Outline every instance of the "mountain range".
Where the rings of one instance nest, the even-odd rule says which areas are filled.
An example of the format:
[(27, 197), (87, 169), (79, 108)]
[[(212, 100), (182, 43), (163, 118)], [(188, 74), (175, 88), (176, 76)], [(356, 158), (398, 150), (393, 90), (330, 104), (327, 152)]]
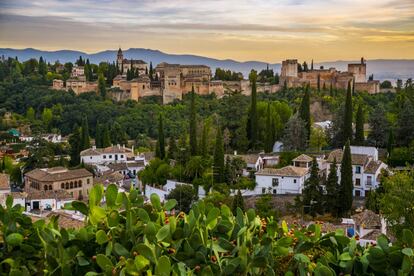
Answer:
[[(260, 70), (264, 69), (268, 67), (280, 73), (281, 63), (267, 63), (259, 61), (248, 61), (242, 62), (229, 59), (223, 60), (195, 55), (183, 54), (169, 54), (157, 50), (138, 48), (131, 48), (123, 52), (124, 58), (131, 59), (142, 59), (148, 63), (151, 62), (155, 65), (162, 62), (184, 64), (202, 64), (211, 67), (213, 71), (218, 67), (238, 72), (242, 72), (246, 78), (251, 69)], [(17, 57), (21, 62), (33, 58), (40, 58), (41, 55), (46, 61), (53, 62), (58, 60), (62, 63), (69, 62), (74, 62), (81, 56), (89, 59), (91, 63), (98, 63), (104, 61), (112, 62), (116, 60), (117, 50), (107, 50), (90, 54), (84, 52), (69, 50), (47, 51), (30, 48), (22, 49), (0, 48), (0, 56), (11, 57)], [(374, 79), (387, 80), (394, 82), (398, 79), (414, 78), (414, 60), (404, 59), (375, 59), (367, 61), (367, 75), (374, 74)], [(360, 59), (356, 60), (342, 61), (343, 60), (314, 63), (315, 68), (322, 66), (326, 68), (333, 67), (339, 70), (343, 71), (347, 70), (347, 63), (358, 63)], [(311, 61), (307, 61), (309, 65)]]

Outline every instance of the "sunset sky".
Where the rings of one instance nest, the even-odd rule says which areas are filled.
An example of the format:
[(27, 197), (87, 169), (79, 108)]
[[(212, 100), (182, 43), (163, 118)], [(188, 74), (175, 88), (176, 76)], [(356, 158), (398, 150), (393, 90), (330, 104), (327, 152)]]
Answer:
[(35, 0), (31, 1), (19, 0), (0, 0), (0, 47), (21, 48), (29, 47), (46, 50), (73, 49), (90, 53), (108, 49), (146, 48), (156, 49), (169, 53), (194, 54), (223, 59), (233, 59), (242, 61), (253, 60), (276, 62), (286, 58), (313, 59), (320, 61), (357, 59), (362, 56), (369, 59), (380, 58), (395, 58), (414, 59), (414, 0), (258, 0), (254, 1), (240, 0), (223, 1), (219, 0), (122, 0), (118, 1), (98, 0)]

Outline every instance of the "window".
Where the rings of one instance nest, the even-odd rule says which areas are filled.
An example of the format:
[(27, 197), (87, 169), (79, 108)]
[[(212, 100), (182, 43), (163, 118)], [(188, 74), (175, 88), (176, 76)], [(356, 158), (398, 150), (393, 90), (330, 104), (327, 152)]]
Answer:
[(66, 183), (66, 189), (69, 189), (69, 183)]
[(361, 195), (361, 191), (357, 190), (355, 190), (355, 195), (356, 197), (360, 197)]
[(92, 159), (92, 156), (89, 158)]
[(65, 187), (64, 183), (61, 183), (61, 189), (64, 189)]
[(70, 189), (73, 189), (73, 182), (70, 182)]
[(112, 157), (112, 155), (109, 155), (109, 159), (113, 158)]
[(124, 158), (124, 156), (122, 155), (120, 155), (120, 158)]
[(79, 187), (82, 187), (82, 180), (79, 180)]
[(52, 185), (49, 185), (49, 190), (52, 190)]
[(295, 179), (294, 178), (293, 183), (297, 183), (297, 180)]
[(274, 187), (279, 185), (279, 179), (277, 178), (273, 178), (272, 181), (272, 186)]
[(355, 186), (360, 186), (361, 184), (361, 182), (359, 178), (356, 178), (355, 181)]
[(361, 166), (356, 166), (355, 173), (360, 174), (361, 172)]
[(106, 155), (103, 155), (103, 159), (106, 159)]
[(266, 192), (266, 188), (262, 188), (262, 194), (265, 194)]
[(46, 185), (44, 185), (44, 190), (47, 191), (48, 190), (48, 186)]
[(87, 182), (87, 184), (90, 184), (90, 179), (88, 177)]
[(273, 189), (273, 194), (277, 194), (277, 190), (275, 189)]
[(365, 184), (369, 185), (372, 185), (372, 176), (367, 176), (367, 183)]

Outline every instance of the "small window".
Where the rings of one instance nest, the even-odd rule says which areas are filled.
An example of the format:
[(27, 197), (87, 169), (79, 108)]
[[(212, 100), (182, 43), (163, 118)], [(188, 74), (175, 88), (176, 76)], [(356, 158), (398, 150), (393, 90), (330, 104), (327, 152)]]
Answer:
[(65, 187), (64, 183), (61, 183), (61, 189), (64, 189)]
[(357, 190), (355, 190), (355, 195), (356, 197), (360, 197), (361, 195), (361, 191)]
[(355, 173), (360, 174), (361, 172), (361, 167), (360, 166), (356, 166), (356, 168)]
[(92, 159), (92, 156), (89, 158)]
[(274, 187), (279, 185), (279, 179), (277, 178), (273, 178), (272, 181), (272, 186)]
[(112, 155), (109, 155), (109, 159), (113, 158), (112, 157)]
[(266, 192), (266, 188), (262, 188), (262, 194), (265, 194)]
[(103, 155), (103, 159), (106, 159), (106, 155)]
[(124, 158), (124, 155), (120, 155), (120, 158)]
[(367, 176), (367, 183), (365, 184), (369, 185), (372, 185), (372, 176)]
[(355, 186), (360, 186), (361, 184), (361, 182), (359, 178), (356, 178), (355, 181)]
[(297, 183), (297, 180), (295, 179), (292, 181), (295, 183)]
[(87, 184), (90, 184), (90, 179), (88, 177), (87, 182)]
[(275, 189), (273, 189), (273, 194), (277, 194), (277, 190)]

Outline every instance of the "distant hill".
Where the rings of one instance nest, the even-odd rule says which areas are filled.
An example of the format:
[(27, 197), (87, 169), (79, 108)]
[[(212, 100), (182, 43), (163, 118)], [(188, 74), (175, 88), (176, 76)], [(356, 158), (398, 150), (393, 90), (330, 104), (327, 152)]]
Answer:
[[(141, 59), (149, 63), (150, 61), (155, 65), (161, 62), (185, 64), (203, 64), (211, 67), (213, 71), (218, 67), (243, 73), (246, 78), (251, 69), (260, 70), (265, 69), (268, 63), (256, 61), (241, 62), (229, 59), (223, 60), (194, 55), (167, 54), (158, 50), (145, 49), (141, 48), (132, 48), (124, 51), (124, 57), (130, 59)], [(87, 58), (93, 63), (98, 63), (102, 61), (115, 62), (117, 50), (107, 50), (96, 53), (89, 54), (79, 51), (66, 50), (52, 51), (44, 51), (31, 48), (23, 49), (0, 48), (0, 55), (7, 57), (13, 57), (17, 56), (19, 60), (23, 61), (33, 57), (38, 58), (41, 56), (51, 63), (57, 60), (63, 63), (66, 62), (73, 62), (80, 56)], [(414, 60), (377, 59), (377, 60), (367, 60), (368, 74), (374, 74), (374, 79), (384, 80), (386, 79), (394, 82), (399, 78), (403, 80), (414, 77)], [(322, 65), (326, 68), (334, 67), (342, 71), (347, 70), (347, 64), (352, 63), (359, 62), (359, 60), (353, 61), (340, 61), (324, 62), (319, 64), (315, 64), (315, 69)], [(269, 68), (280, 72), (281, 63), (269, 63)]]

